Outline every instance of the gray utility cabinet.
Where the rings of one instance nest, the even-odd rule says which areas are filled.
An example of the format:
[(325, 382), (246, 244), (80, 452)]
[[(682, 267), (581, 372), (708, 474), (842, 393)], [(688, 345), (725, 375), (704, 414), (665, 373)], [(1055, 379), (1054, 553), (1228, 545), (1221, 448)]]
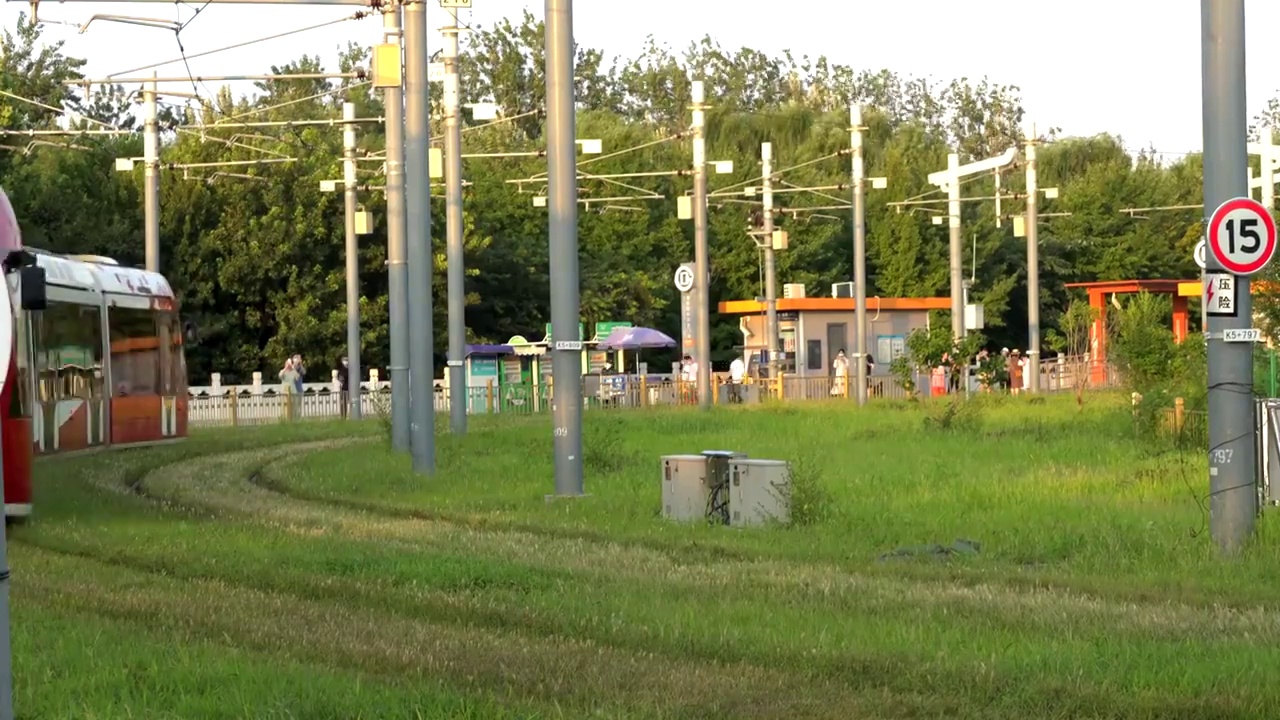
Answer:
[(737, 458), (729, 461), (730, 486), (729, 490), (730, 526), (759, 526), (771, 521), (788, 523), (790, 518), (791, 476), (788, 463), (777, 460)]
[(1257, 400), (1256, 425), (1257, 472), (1259, 499), (1262, 507), (1280, 505), (1280, 399), (1267, 398)]
[(710, 489), (707, 458), (700, 455), (675, 455), (662, 457), (662, 513), (664, 518), (677, 521), (691, 521), (705, 518), (710, 496)]

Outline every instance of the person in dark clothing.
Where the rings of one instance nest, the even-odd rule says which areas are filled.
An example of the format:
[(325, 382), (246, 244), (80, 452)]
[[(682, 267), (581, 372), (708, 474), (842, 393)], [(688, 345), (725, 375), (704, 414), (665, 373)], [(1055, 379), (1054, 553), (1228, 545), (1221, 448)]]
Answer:
[(348, 358), (344, 356), (340, 360), (339, 365), (335, 368), (336, 372), (340, 406), (340, 416), (344, 419), (348, 416), (350, 400), (349, 390), (350, 378), (350, 370)]

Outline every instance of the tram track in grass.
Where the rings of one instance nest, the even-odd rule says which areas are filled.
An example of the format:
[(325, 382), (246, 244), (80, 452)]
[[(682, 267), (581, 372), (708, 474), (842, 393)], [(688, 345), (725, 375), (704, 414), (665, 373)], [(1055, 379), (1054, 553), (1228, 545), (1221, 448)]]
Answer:
[[(779, 555), (741, 533), (662, 530), (671, 537), (635, 537), (623, 529), (601, 528), (585, 539), (576, 524), (603, 522), (595, 515), (488, 513), (442, 502), (436, 518), (408, 517), (407, 498), (435, 507), (428, 499), (363, 487), (359, 497), (342, 497), (342, 483), (309, 482), (307, 473), (344, 473), (339, 457), (380, 468), (382, 449), (320, 430), (290, 430), (269, 443), (195, 442), (189, 452), (121, 453), (121, 463), (54, 482), (54, 507), (36, 523), (15, 533), (16, 568), (58, 565), (26, 598), (65, 614), (101, 613), (99, 621), (139, 627), (156, 614), (158, 631), (296, 659), (336, 673), (356, 672), (400, 682), (439, 681), (448, 693), (524, 702), (552, 717), (582, 717), (630, 707), (637, 717), (1151, 717), (1224, 718), (1267, 717), (1280, 691), (1249, 679), (1280, 661), (1280, 624), (1271, 608), (1244, 600), (1216, 605), (1167, 593), (1127, 596), (1009, 582), (998, 563), (886, 563), (853, 570), (822, 556)], [(338, 639), (317, 640), (256, 624), (301, 624), (314, 634), (324, 618), (369, 617), (390, 628), (373, 649), (358, 650)], [(446, 439), (441, 444), (442, 469), (431, 492), (457, 492), (456, 457), (471, 446)], [(741, 544), (729, 558), (676, 547), (714, 535)], [(578, 695), (563, 684), (593, 652), (608, 655)], [(420, 640), (425, 633), (478, 649), (474, 658), (446, 643), (438, 650)], [(493, 668), (516, 663), (522, 675), (507, 688)], [(207, 600), (223, 591), (255, 609)], [(132, 602), (124, 588), (135, 584), (149, 600)], [(682, 684), (671, 679), (674, 671), (700, 679)], [(528, 648), (515, 658), (492, 647)]]

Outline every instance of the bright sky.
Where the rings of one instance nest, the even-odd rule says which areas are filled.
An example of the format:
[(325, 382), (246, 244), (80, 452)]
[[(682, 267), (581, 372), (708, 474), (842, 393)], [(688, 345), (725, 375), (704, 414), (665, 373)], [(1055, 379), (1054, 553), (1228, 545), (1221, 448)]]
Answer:
[[(578, 0), (575, 9), (575, 36), (580, 44), (604, 49), (608, 55), (633, 56), (650, 34), (678, 50), (708, 33), (727, 49), (746, 46), (776, 53), (788, 48), (797, 55), (823, 56), (858, 68), (881, 69), (948, 80), (959, 75), (1021, 86), (1028, 117), (1041, 127), (1058, 126), (1067, 134), (1119, 133), (1132, 150), (1147, 146), (1175, 155), (1201, 148), (1199, 0), (806, 0), (777, 11), (779, 3), (744, 0), (648, 0), (634, 4), (615, 0)], [(188, 55), (351, 15), (353, 7), (212, 5), (207, 7), (181, 34)], [(332, 69), (338, 48), (350, 40), (371, 45), (381, 37), (381, 18), (377, 17), (348, 22), (189, 61), (192, 74), (229, 75), (269, 72), (269, 66), (306, 54), (319, 55)], [(47, 25), (47, 37), (67, 40), (66, 52), (89, 59), (88, 71), (97, 77), (179, 56), (172, 31), (96, 21), (84, 35), (68, 25)], [(1266, 69), (1280, 67), (1280, 46), (1266, 36), (1280, 25), (1280, 1), (1246, 0), (1249, 108), (1251, 117), (1280, 91), (1280, 78)], [(201, 4), (74, 2), (41, 4), (41, 20), (83, 23), (96, 13), (174, 20), (190, 18)], [(503, 16), (519, 18), (523, 7), (540, 17), (543, 4), (536, 0), (475, 0), (475, 8), (463, 21), (488, 25)], [(7, 1), (1, 9), (5, 26), (11, 28), (28, 3)], [(438, 29), (444, 14), (432, 5), (428, 17), (432, 53), (438, 46)], [(162, 75), (187, 75), (179, 62), (159, 68)], [(168, 87), (190, 90), (189, 82)]]

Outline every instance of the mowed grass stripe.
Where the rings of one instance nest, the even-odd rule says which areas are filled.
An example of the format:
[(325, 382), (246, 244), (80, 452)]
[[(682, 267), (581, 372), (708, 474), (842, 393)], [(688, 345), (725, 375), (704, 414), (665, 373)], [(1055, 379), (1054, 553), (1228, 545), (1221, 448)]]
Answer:
[[(611, 717), (702, 717), (748, 718), (809, 716), (839, 718), (856, 717), (868, 707), (866, 700), (835, 686), (822, 686), (782, 672), (748, 666), (690, 662), (624, 652), (585, 641), (562, 638), (538, 638), (457, 626), (432, 624), (332, 603), (325, 603), (208, 580), (175, 580), (123, 570), (118, 567), (30, 548), (26, 560), (39, 564), (45, 571), (30, 579), (23, 593), (45, 606), (146, 624), (153, 631), (172, 631), (207, 638), (222, 638), (238, 645), (344, 670), (435, 680), (443, 678), (462, 689), (562, 704)], [(873, 701), (879, 706), (887, 697), (877, 693)]]
[[(747, 565), (662, 568), (665, 557), (651, 552), (637, 573), (626, 557), (594, 558), (592, 544), (575, 542), (568, 548), (545, 542), (527, 559), (566, 558), (581, 572), (583, 560), (602, 569), (579, 581), (588, 591), (572, 589), (562, 568), (522, 568), (508, 557), (531, 547), (526, 536), (455, 530), (439, 523), (403, 522), (395, 537), (405, 541), (414, 525), (431, 527), (424, 541), (462, 554), (428, 558), (416, 577), (405, 578), (405, 562), (389, 562), (387, 555), (408, 550), (397, 547), (338, 560), (336, 549), (320, 552), (311, 539), (311, 575), (280, 577), (281, 585), (323, 594), (332, 573), (358, 569), (360, 580), (379, 578), (372, 590), (382, 602), (405, 590), (404, 581), (419, 589), (444, 586), (445, 619), (583, 636), (638, 649), (738, 661), (760, 658), (867, 685), (887, 683), (901, 691), (946, 674), (963, 675), (967, 663), (993, 657), (993, 686), (978, 691), (1009, 697), (1000, 676), (1029, 661), (1057, 670), (1064, 664), (1090, 664), (1109, 659), (1091, 646), (1113, 634), (1205, 639), (1189, 608), (1124, 606), (1043, 592), (1027, 598), (1017, 594), (851, 577), (777, 563)], [(226, 485), (245, 484), (216, 476), (240, 477), (262, 464), (262, 452), (217, 457), (151, 473), (144, 486), (161, 477), (170, 489), (180, 486), (203, 499), (251, 513), (258, 506), (276, 528), (306, 528), (325, 517), (287, 497), (267, 506), (252, 487), (222, 497)], [(1131, 679), (1149, 661), (1166, 668), (1215, 658), (1154, 647), (1141, 649), (1124, 665)], [(1274, 623), (1250, 627), (1256, 619), (1223, 609), (1219, 622), (1235, 630), (1235, 640), (1274, 638)], [(178, 553), (178, 567), (157, 556), (146, 566), (178, 573), (196, 571), (201, 560)], [(565, 590), (598, 614), (557, 619)], [(652, 610), (679, 605), (686, 622), (675, 623)], [(1074, 637), (1060, 638), (1063, 623), (1088, 628)], [(1114, 685), (1095, 671), (1084, 674), (1104, 690)], [(334, 517), (330, 527), (350, 527), (360, 519)], [(1013, 657), (998, 658), (1008, 646), (1029, 646)], [(413, 597), (398, 603), (402, 612), (414, 613)], [(471, 580), (459, 581), (470, 557)], [(461, 588), (476, 591), (467, 597), (450, 592)], [(468, 604), (484, 606), (484, 612), (467, 612)], [(634, 555), (636, 551), (618, 547), (604, 549)], [(753, 617), (763, 612), (771, 619), (762, 623)], [(285, 457), (287, 449), (277, 448), (274, 457)], [(1115, 690), (1144, 690), (1143, 684)], [(939, 657), (917, 652), (927, 647)], [(274, 573), (266, 566), (256, 576)], [(622, 568), (624, 577), (608, 577)], [(751, 583), (758, 574), (765, 584)]]
[[(228, 720), (421, 720), (444, 717), (466, 720), (535, 720), (564, 717), (560, 712), (496, 702), (483, 694), (463, 695), (436, 684), (331, 668), (325, 664), (300, 661), (278, 653), (256, 651), (228, 644), (225, 637), (210, 637), (183, 627), (153, 625), (149, 619), (121, 621), (118, 617), (68, 609), (42, 595), (43, 590), (24, 583), (15, 586), (12, 622), (16, 709), (18, 718), (73, 718), (91, 720), (122, 718)], [(25, 565), (29, 550), (19, 547), (14, 555)], [(55, 574), (65, 569), (55, 562), (51, 569)]]

